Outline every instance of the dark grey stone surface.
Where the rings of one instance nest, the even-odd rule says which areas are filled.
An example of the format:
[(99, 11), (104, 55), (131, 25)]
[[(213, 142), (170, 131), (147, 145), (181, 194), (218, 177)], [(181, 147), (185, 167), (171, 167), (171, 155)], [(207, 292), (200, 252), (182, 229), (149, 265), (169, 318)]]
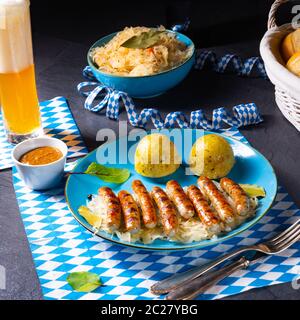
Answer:
[[(199, 72), (194, 70), (183, 83), (173, 90), (160, 97), (142, 101), (138, 101), (139, 108), (150, 106), (158, 107), (163, 113), (176, 110), (190, 111), (201, 106), (208, 114), (217, 106), (231, 107), (240, 103), (255, 102), (259, 107), (266, 121), (259, 125), (245, 128), (241, 130), (253, 146), (265, 155), (273, 165), (280, 181), (288, 190), (298, 205), (300, 205), (299, 193), (300, 189), (300, 172), (299, 167), (300, 147), (299, 132), (286, 121), (275, 104), (273, 84), (265, 80), (241, 78), (234, 75), (220, 75), (208, 70)], [(78, 82), (82, 81), (81, 70), (86, 63), (85, 58), (88, 45), (36, 34), (34, 38), (37, 78), (40, 100), (44, 100), (63, 95), (68, 98), (71, 109), (86, 143), (90, 150), (96, 147), (95, 135), (98, 129), (109, 127), (117, 130), (118, 123), (107, 119), (102, 115), (97, 115), (83, 109), (83, 98), (76, 93), (76, 86)], [(42, 295), (21, 219), (19, 213), (11, 181), (11, 170), (0, 171), (0, 264), (6, 268), (7, 274), (7, 290), (0, 290), (0, 299), (42, 299)], [(300, 299), (300, 290), (296, 291), (289, 283), (250, 291), (227, 299)], [(258, 41), (215, 48), (216, 52), (221, 53), (235, 52), (244, 57), (258, 54)], [(125, 119), (124, 113), (120, 118)]]

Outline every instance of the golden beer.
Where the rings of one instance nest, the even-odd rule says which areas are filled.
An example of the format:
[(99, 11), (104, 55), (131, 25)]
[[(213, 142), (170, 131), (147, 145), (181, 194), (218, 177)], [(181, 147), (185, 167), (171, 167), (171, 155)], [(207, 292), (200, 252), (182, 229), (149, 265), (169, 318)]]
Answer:
[(30, 23), (29, 4), (29, 0), (0, 0), (0, 101), (2, 108), (2, 113), (9, 142), (16, 143), (28, 138), (37, 136), (42, 133), (41, 124), (41, 119), (37, 94), (34, 69)]

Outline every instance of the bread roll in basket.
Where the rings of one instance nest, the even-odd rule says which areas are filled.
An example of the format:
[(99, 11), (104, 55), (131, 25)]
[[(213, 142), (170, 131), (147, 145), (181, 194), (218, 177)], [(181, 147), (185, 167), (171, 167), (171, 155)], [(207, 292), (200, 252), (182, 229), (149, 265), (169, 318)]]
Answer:
[(272, 6), (269, 15), (268, 26), (268, 30), (265, 34), (260, 44), (260, 52), (265, 64), (266, 71), (270, 80), (275, 86), (275, 99), (278, 106), (285, 117), (300, 131), (300, 77), (295, 75), (287, 69), (280, 53), (281, 43), (285, 36), (294, 30), (291, 23), (285, 24), (279, 27), (276, 25), (275, 16), (277, 10), (280, 5), (289, 1), (287, 0), (276, 0)]

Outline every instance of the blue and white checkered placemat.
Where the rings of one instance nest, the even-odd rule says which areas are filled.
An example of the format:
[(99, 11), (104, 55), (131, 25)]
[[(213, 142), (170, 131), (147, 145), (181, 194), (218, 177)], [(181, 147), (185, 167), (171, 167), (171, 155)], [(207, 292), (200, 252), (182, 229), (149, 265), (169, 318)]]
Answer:
[[(69, 158), (81, 156), (87, 153), (87, 150), (81, 137), (80, 133), (71, 113), (67, 102), (64, 97), (57, 97), (50, 100), (46, 101), (40, 103), (40, 107), (44, 132), (48, 135), (59, 139), (65, 142), (68, 146), (69, 151), (68, 156)], [(12, 167), (13, 163), (11, 157), (11, 152), (14, 146), (7, 142), (5, 134), (2, 116), (0, 111), (0, 170)]]
[[(69, 211), (64, 196), (63, 187), (45, 192), (32, 191), (25, 186), (14, 171), (13, 179), (15, 191), (37, 272), (45, 299), (156, 299), (163, 298), (152, 295), (148, 289), (152, 284), (177, 272), (183, 271), (216, 258), (223, 253), (243, 245), (253, 244), (266, 238), (293, 223), (300, 215), (300, 211), (293, 202), (283, 187), (279, 187), (278, 194), (273, 207), (265, 217), (249, 230), (223, 243), (210, 247), (192, 251), (172, 252), (153, 252), (124, 247), (106, 241), (92, 235), (79, 225)], [(291, 281), (300, 274), (300, 242), (280, 254), (268, 257), (252, 266), (249, 270), (239, 271), (223, 281), (204, 295), (200, 299), (216, 299), (235, 294), (255, 288)], [(105, 285), (90, 293), (80, 293), (73, 291), (66, 281), (68, 274), (75, 271), (91, 271), (99, 275)], [(246, 139), (236, 130), (231, 129), (221, 131), (228, 135), (247, 143)]]

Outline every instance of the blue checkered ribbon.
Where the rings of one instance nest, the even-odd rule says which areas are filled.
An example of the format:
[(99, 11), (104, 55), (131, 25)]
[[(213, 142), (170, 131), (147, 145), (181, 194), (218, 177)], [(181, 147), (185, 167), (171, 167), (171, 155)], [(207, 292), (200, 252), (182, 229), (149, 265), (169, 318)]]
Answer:
[(183, 32), (187, 31), (189, 27), (191, 22), (189, 18), (186, 18), (184, 22), (182, 23), (174, 24), (171, 29), (176, 32)]
[(207, 66), (211, 66), (214, 71), (219, 73), (223, 73), (231, 71), (235, 73), (240, 76), (249, 77), (252, 75), (266, 79), (268, 78), (265, 69), (263, 61), (260, 57), (252, 57), (247, 59), (243, 61), (239, 56), (232, 54), (227, 54), (219, 58), (218, 58), (214, 52), (210, 51), (198, 51), (195, 65), (195, 69), (200, 70), (204, 69)]
[[(235, 127), (245, 126), (262, 122), (263, 120), (255, 103), (241, 104), (232, 108), (232, 113), (229, 113), (225, 108), (221, 107), (213, 110), (212, 120), (208, 119), (202, 110), (192, 111), (189, 118), (182, 111), (171, 112), (164, 118), (157, 109), (151, 108), (145, 108), (139, 113), (137, 113), (134, 102), (128, 94), (124, 92), (116, 90), (99, 83), (93, 74), (90, 67), (85, 67), (83, 71), (83, 75), (88, 81), (78, 84), (77, 88), (80, 94), (86, 98), (84, 105), (85, 108), (93, 112), (99, 112), (106, 108), (106, 115), (109, 119), (118, 120), (123, 107), (125, 107), (129, 122), (132, 126), (144, 128), (151, 121), (156, 129), (166, 128), (172, 128), (178, 126), (181, 128), (195, 128), (211, 130), (217, 130), (226, 126)], [(228, 68), (233, 67), (237, 74), (244, 76), (250, 76), (255, 68), (260, 76), (265, 77), (265, 71), (263, 63), (259, 57), (247, 59), (244, 63), (237, 55), (226, 55), (218, 59), (214, 53), (210, 51), (202, 51), (197, 56), (195, 67), (197, 69), (203, 69), (206, 65), (211, 64), (216, 72), (224, 73)]]

